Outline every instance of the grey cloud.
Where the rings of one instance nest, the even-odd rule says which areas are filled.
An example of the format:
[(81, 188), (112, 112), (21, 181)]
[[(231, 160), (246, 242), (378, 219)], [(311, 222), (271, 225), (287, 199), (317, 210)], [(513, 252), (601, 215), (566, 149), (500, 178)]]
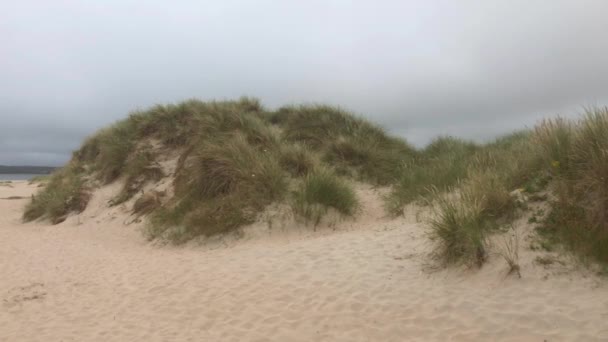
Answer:
[(0, 20), (0, 164), (62, 164), (85, 136), (135, 109), (193, 97), (226, 99), (246, 95), (258, 97), (269, 107), (302, 102), (328, 103), (342, 106), (375, 121), (420, 146), (439, 134), (449, 134), (477, 140), (486, 140), (509, 131), (530, 126), (544, 116), (559, 114), (574, 116), (583, 106), (607, 104), (608, 74), (605, 14), (608, 10), (606, 1), (425, 1), (232, 1), (214, 2), (184, 1), (176, 2), (131, 0), (92, 3), (23, 1), (4, 5)]

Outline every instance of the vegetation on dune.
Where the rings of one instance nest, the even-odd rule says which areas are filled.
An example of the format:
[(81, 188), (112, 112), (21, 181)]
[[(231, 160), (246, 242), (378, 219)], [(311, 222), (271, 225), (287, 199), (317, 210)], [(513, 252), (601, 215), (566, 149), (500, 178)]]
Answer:
[[(476, 237), (487, 235), (500, 224), (509, 221), (520, 204), (511, 192), (517, 188), (533, 197), (543, 200), (548, 196), (534, 196), (535, 192), (547, 190), (552, 194), (549, 204), (551, 209), (539, 228), (545, 244), (560, 244), (585, 259), (608, 263), (608, 185), (606, 178), (608, 172), (608, 108), (589, 109), (582, 119), (576, 121), (560, 118), (542, 121), (532, 132), (522, 132), (498, 139), (496, 142), (471, 150), (470, 155), (464, 157), (466, 172), (461, 173), (459, 186), (447, 192), (460, 194), (438, 196), (436, 191), (431, 202), (437, 213), (429, 222), (434, 236), (440, 241), (438, 249), (443, 258), (452, 262), (478, 260), (484, 239)], [(476, 241), (470, 245), (477, 248), (463, 248), (463, 241)], [(403, 189), (398, 183), (394, 188), (392, 196)], [(389, 197), (389, 207), (394, 198)], [(439, 184), (445, 184), (440, 177)]]
[(608, 264), (608, 179), (608, 108), (589, 109), (581, 120), (574, 122), (563, 119), (546, 120), (536, 127), (536, 142), (542, 147), (545, 167), (550, 171), (552, 179), (552, 189), (555, 199), (550, 201), (551, 211), (539, 229), (549, 242), (557, 242), (574, 251), (586, 259), (590, 258)]
[[(207, 236), (232, 230), (255, 219), (255, 214), (263, 210), (266, 205), (282, 199), (287, 189), (287, 183), (284, 171), (281, 169), (275, 153), (250, 144), (243, 133), (223, 136), (217, 140), (203, 140), (185, 155), (174, 181), (176, 201), (173, 205), (155, 215), (150, 233), (151, 238), (161, 236), (167, 228), (170, 239), (177, 241), (200, 235)], [(185, 233), (175, 233), (176, 226)]]
[(580, 121), (558, 119), (542, 121), (534, 130), (517, 132), (483, 145), (451, 137), (439, 137), (423, 149), (417, 150), (403, 140), (387, 135), (383, 129), (338, 108), (319, 105), (283, 107), (269, 112), (256, 99), (243, 98), (236, 101), (205, 102), (190, 100), (177, 104), (158, 105), (144, 111), (139, 111), (88, 138), (66, 167), (56, 171), (49, 179), (47, 186), (25, 207), (24, 220), (47, 218), (56, 223), (65, 219), (69, 213), (85, 210), (91, 188), (121, 179), (125, 185), (112, 204), (128, 202), (148, 184), (165, 176), (157, 160), (160, 154), (170, 150), (180, 154), (174, 176), (172, 196), (149, 193), (133, 201), (133, 212), (149, 215), (148, 235), (152, 238), (166, 238), (178, 243), (197, 237), (229, 232), (254, 221), (269, 204), (287, 201), (297, 216), (316, 225), (330, 209), (348, 217), (355, 214), (359, 204), (351, 185), (353, 180), (392, 188), (386, 199), (387, 212), (400, 215), (405, 205), (413, 201), (429, 204), (436, 214), (427, 222), (438, 247), (437, 255), (448, 264), (459, 263), (481, 266), (487, 254), (487, 236), (497, 227), (512, 220), (521, 204), (514, 194), (524, 192), (542, 200), (548, 196), (531, 194), (546, 190), (551, 193), (551, 209), (540, 230), (548, 241), (560, 243), (581, 255), (608, 263), (608, 180), (608, 109), (593, 109)]
[[(170, 149), (180, 154), (173, 181), (174, 195), (169, 197), (145, 195), (133, 201), (133, 210), (138, 214), (148, 214), (150, 223), (147, 232), (150, 238), (166, 238), (178, 243), (196, 237), (229, 232), (256, 219), (257, 215), (273, 202), (290, 202), (298, 213), (309, 219), (314, 206), (316, 223), (330, 207), (344, 215), (353, 215), (357, 199), (344, 176), (367, 180), (376, 184), (387, 184), (394, 178), (403, 159), (415, 151), (404, 142), (389, 137), (378, 127), (335, 108), (319, 106), (286, 107), (274, 112), (266, 111), (256, 99), (243, 98), (237, 101), (206, 102), (190, 100), (174, 105), (157, 105), (145, 111), (139, 111), (88, 138), (80, 149), (75, 152), (71, 164), (77, 166), (79, 174), (63, 169), (52, 177), (63, 182), (71, 181), (81, 187), (93, 187), (122, 179), (125, 185), (111, 204), (125, 203), (151, 182), (155, 182), (164, 176), (157, 160), (159, 154)], [(40, 210), (47, 205), (41, 200), (56, 192), (55, 181), (39, 194), (23, 218), (29, 219), (50, 216)], [(340, 126), (340, 137), (328, 133)], [(321, 122), (321, 126), (306, 125), (306, 121)], [(355, 172), (345, 172), (351, 164)], [(328, 122), (334, 126), (322, 129)], [(289, 196), (289, 188), (297, 189)], [(61, 215), (72, 210), (67, 208)]]
[(388, 212), (394, 215), (400, 215), (405, 205), (415, 200), (422, 199), (431, 193), (431, 188), (441, 191), (446, 191), (467, 177), (468, 167), (474, 153), (481, 148), (474, 143), (451, 137), (441, 137), (434, 140), (414, 158), (412, 158), (402, 167), (386, 203)]
[(310, 221), (317, 225), (330, 208), (345, 216), (353, 216), (358, 207), (358, 200), (354, 191), (347, 182), (336, 175), (333, 171), (326, 169), (316, 169), (305, 177), (303, 181), (293, 195), (292, 207), (295, 213), (304, 218), (306, 222)]
[[(500, 138), (493, 142), (482, 146), (469, 145), (465, 147), (463, 142), (451, 139), (451, 143), (461, 145), (450, 148), (444, 146), (443, 150), (449, 155), (442, 157), (448, 160), (460, 160), (452, 164), (456, 170), (450, 173), (445, 172), (449, 177), (442, 179), (440, 191), (435, 191), (429, 201), (435, 212), (435, 216), (428, 221), (433, 234), (438, 240), (438, 254), (448, 263), (463, 263), (480, 266), (485, 259), (487, 235), (495, 231), (497, 227), (514, 219), (517, 208), (521, 205), (512, 193), (516, 189), (533, 189), (530, 184), (537, 185), (537, 181), (542, 173), (542, 164), (539, 151), (532, 142), (532, 132), (523, 131)], [(469, 248), (464, 248), (461, 241), (470, 242)], [(438, 227), (442, 228), (442, 234), (437, 233)], [(444, 233), (450, 227), (449, 234)], [(541, 189), (534, 187), (535, 192)]]
[(157, 181), (163, 178), (164, 175), (162, 169), (155, 162), (155, 153), (145, 148), (131, 154), (125, 162), (126, 165), (123, 171), (123, 175), (126, 179), (125, 183), (119, 195), (111, 201), (111, 204), (116, 205), (123, 203), (133, 197), (137, 192), (141, 190), (148, 181)]
[(487, 233), (486, 221), (483, 214), (484, 209), (481, 203), (468, 192), (458, 192), (452, 197), (447, 197), (435, 191), (432, 203), (434, 214), (428, 221), (432, 240), (437, 241), (436, 257), (444, 264), (464, 263), (470, 266), (481, 266), (486, 259), (487, 255), (486, 239)]
[(399, 178), (402, 166), (418, 153), (414, 148), (403, 140), (389, 136), (383, 129), (338, 108), (318, 105), (311, 106), (284, 107), (269, 116), (269, 121), (281, 127), (284, 141), (301, 143), (320, 155), (324, 162), (333, 166), (338, 174), (354, 177), (356, 179), (378, 185), (389, 185)]
[(90, 198), (90, 193), (88, 188), (86, 187), (82, 168), (76, 162), (72, 162), (63, 168), (55, 172), (50, 178), (45, 188), (37, 194), (32, 196), (31, 202), (26, 207), (23, 214), (24, 221), (31, 221), (40, 218), (47, 218), (54, 223), (59, 223), (65, 220), (70, 212), (83, 212)]

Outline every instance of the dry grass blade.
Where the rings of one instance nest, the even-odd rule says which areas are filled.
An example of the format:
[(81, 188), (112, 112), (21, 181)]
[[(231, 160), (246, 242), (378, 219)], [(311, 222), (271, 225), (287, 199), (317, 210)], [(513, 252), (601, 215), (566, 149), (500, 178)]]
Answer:
[(515, 274), (521, 279), (521, 271), (519, 263), (519, 241), (520, 241), (518, 232), (512, 228), (506, 235), (502, 237), (502, 242), (499, 248), (498, 254), (503, 258), (509, 267), (508, 275)]

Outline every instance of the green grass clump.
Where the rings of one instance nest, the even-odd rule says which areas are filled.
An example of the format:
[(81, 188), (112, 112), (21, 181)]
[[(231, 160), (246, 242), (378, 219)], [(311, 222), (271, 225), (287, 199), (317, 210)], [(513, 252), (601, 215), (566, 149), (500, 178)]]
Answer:
[(125, 175), (125, 183), (121, 191), (116, 198), (112, 199), (111, 204), (116, 205), (120, 204), (132, 198), (138, 191), (142, 190), (143, 186), (149, 181), (159, 181), (164, 175), (162, 169), (155, 162), (155, 156), (153, 152), (148, 149), (143, 149), (132, 154), (125, 163), (125, 166), (123, 174)]
[(279, 158), (280, 165), (290, 174), (294, 177), (301, 177), (307, 175), (315, 169), (319, 163), (318, 159), (315, 154), (303, 145), (297, 144), (284, 144), (281, 148)]
[(387, 199), (387, 210), (394, 215), (401, 215), (404, 205), (428, 195), (431, 187), (441, 191), (445, 191), (467, 177), (470, 162), (473, 157), (480, 147), (474, 143), (451, 137), (439, 137), (427, 146), (417, 158), (411, 159), (408, 163), (404, 164), (398, 179)]
[[(440, 255), (447, 264), (464, 261), (468, 264), (474, 263), (480, 266), (484, 260), (483, 255), (485, 237), (502, 224), (507, 223), (516, 217), (516, 211), (521, 205), (511, 193), (515, 190), (538, 181), (541, 177), (543, 166), (539, 149), (534, 143), (531, 132), (521, 131), (498, 139), (492, 143), (480, 146), (471, 145), (455, 140), (440, 141), (438, 145), (427, 148), (427, 153), (438, 158), (429, 164), (426, 171), (423, 163), (418, 172), (421, 183), (434, 189), (429, 202), (435, 212), (435, 217), (428, 223), (441, 251)], [(393, 207), (399, 209), (403, 206), (396, 199), (409, 199), (413, 197), (397, 193), (409, 188), (414, 194), (418, 194), (415, 187), (401, 184), (401, 188), (395, 186), (388, 202), (398, 203)], [(451, 195), (439, 195), (450, 191), (455, 193)], [(440, 171), (434, 171), (433, 167), (437, 167)], [(434, 183), (438, 183), (440, 187), (435, 187)]]
[(583, 118), (576, 123), (560, 119), (545, 121), (536, 128), (536, 137), (545, 152), (544, 163), (553, 176), (552, 191), (556, 198), (551, 203), (551, 210), (541, 229), (544, 236), (567, 247), (585, 259), (608, 263), (608, 179), (608, 108), (589, 109)]
[(177, 175), (175, 183), (177, 193), (191, 194), (195, 197), (205, 199), (212, 198), (238, 191), (249, 197), (260, 197), (271, 201), (280, 197), (286, 189), (284, 175), (275, 154), (271, 152), (267, 152), (250, 144), (245, 136), (240, 133), (220, 140), (202, 141), (186, 160), (186, 164)]
[(258, 100), (244, 97), (236, 101), (213, 101), (205, 102), (195, 99), (188, 100), (178, 104), (160, 105), (155, 106), (145, 111), (138, 111), (130, 115), (129, 120), (136, 124), (138, 138), (157, 138), (165, 145), (171, 147), (178, 147), (187, 146), (199, 138), (201, 134), (213, 134), (235, 130), (247, 126), (244, 122), (248, 117), (261, 116), (263, 109)]
[(432, 240), (437, 242), (436, 256), (443, 263), (447, 265), (456, 264), (463, 264), (480, 267), (487, 258), (487, 223), (484, 217), (482, 204), (465, 192), (456, 193), (451, 197), (434, 191), (431, 202), (434, 213), (428, 221)]
[(317, 169), (306, 176), (298, 189), (294, 192), (293, 197), (292, 208), (297, 215), (304, 218), (306, 222), (314, 222), (315, 226), (319, 224), (322, 218), (327, 212), (329, 208), (332, 208), (342, 215), (350, 216), (354, 215), (359, 205), (358, 200), (354, 191), (350, 185), (331, 171), (326, 169)]
[(31, 202), (27, 204), (23, 214), (23, 221), (30, 221), (41, 218), (47, 218), (54, 224), (64, 221), (69, 213), (73, 212), (80, 213), (85, 209), (90, 198), (90, 194), (83, 178), (83, 172), (79, 165), (71, 163), (65, 167), (53, 173), (50, 178), (46, 187), (36, 195), (33, 195)]
[(295, 142), (308, 146), (313, 150), (321, 154), (324, 161), (332, 165), (340, 174), (350, 176), (370, 183), (382, 185), (392, 184), (399, 176), (401, 169), (401, 165), (417, 153), (414, 148), (403, 140), (391, 137), (381, 128), (338, 108), (318, 105), (311, 106), (283, 107), (267, 119), (282, 129), (284, 141)]
[(498, 220), (502, 218), (511, 218), (517, 206), (515, 199), (510, 193), (510, 190), (500, 176), (492, 172), (483, 172), (471, 176), (464, 184), (464, 191), (468, 192), (469, 196), (479, 202), (482, 208), (483, 215), (489, 219)]
[[(438, 213), (437, 218), (430, 223), (433, 231), (437, 231), (440, 227), (451, 234), (435, 234), (444, 250), (443, 254), (448, 258), (461, 259), (467, 250), (467, 260), (477, 259), (475, 250), (462, 248), (460, 241), (470, 241), (471, 227), (480, 227), (486, 234), (498, 225), (512, 219), (519, 204), (511, 194), (514, 189), (522, 189), (531, 194), (548, 188), (554, 198), (550, 201), (551, 211), (539, 229), (547, 244), (561, 244), (584, 258), (608, 263), (608, 168), (608, 109), (590, 109), (580, 121), (571, 121), (561, 118), (541, 122), (532, 132), (524, 131), (509, 135), (461, 156), (461, 160), (466, 160), (466, 175), (457, 191), (466, 195), (466, 200), (460, 197), (450, 200), (449, 196), (432, 204)], [(417, 166), (419, 170), (404, 175), (404, 179), (423, 184), (434, 183), (446, 185), (428, 164), (421, 163)], [(394, 193), (409, 190), (413, 193), (417, 193), (414, 187), (399, 183), (393, 188), (392, 200), (395, 208), (400, 209), (403, 203), (396, 200)], [(425, 171), (438, 180), (425, 182)], [(407, 200), (412, 196), (397, 193)], [(548, 198), (540, 195), (534, 198)], [(479, 219), (472, 220), (473, 215)]]
[(167, 237), (176, 242), (182, 242), (199, 235), (206, 236), (229, 232), (242, 225), (253, 221), (258, 213), (269, 204), (282, 199), (287, 189), (287, 181), (275, 153), (250, 144), (245, 134), (224, 135), (216, 140), (201, 141), (182, 160), (174, 182), (176, 195), (175, 202), (172, 207), (160, 211), (153, 220), (148, 234), (152, 237), (158, 237), (163, 235), (168, 228)]
[(133, 121), (129, 120), (125, 120), (116, 123), (108, 128), (103, 129), (93, 136), (88, 139), (79, 151), (75, 152), (76, 158), (82, 163), (91, 166), (91, 170), (96, 172), (99, 179), (106, 184), (116, 180), (122, 173), (125, 166), (125, 162), (135, 147), (136, 127)]

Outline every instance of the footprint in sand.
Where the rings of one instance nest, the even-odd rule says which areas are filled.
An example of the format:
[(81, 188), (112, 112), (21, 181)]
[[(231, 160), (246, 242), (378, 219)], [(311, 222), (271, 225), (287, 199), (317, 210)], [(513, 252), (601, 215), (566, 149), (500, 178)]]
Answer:
[(7, 294), (3, 300), (3, 304), (8, 307), (13, 307), (22, 303), (32, 301), (36, 301), (43, 300), (46, 296), (46, 292), (43, 283), (32, 283), (25, 286), (18, 286), (11, 289), (7, 292)]

